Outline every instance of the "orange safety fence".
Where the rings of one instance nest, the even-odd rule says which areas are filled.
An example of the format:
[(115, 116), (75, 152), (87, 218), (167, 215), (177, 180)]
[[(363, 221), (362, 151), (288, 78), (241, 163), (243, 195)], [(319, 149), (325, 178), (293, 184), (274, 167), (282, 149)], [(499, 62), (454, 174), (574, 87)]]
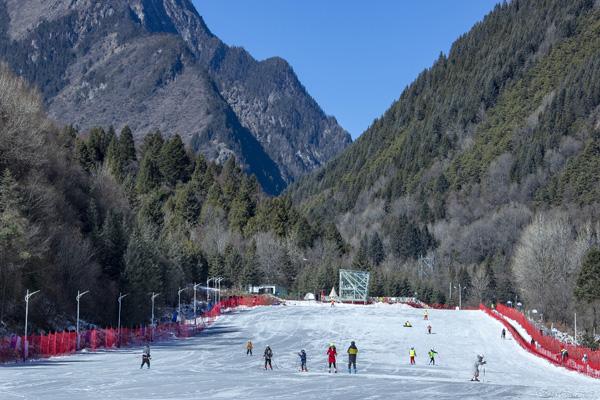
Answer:
[[(176, 338), (189, 337), (201, 331), (217, 317), (227, 310), (239, 307), (250, 307), (273, 304), (273, 299), (266, 296), (231, 296), (215, 304), (201, 315), (203, 324), (194, 324), (194, 320), (181, 323), (168, 323), (158, 324), (153, 328), (149, 326), (140, 326), (136, 328), (121, 328), (120, 333), (117, 328), (102, 328), (80, 331), (79, 338), (79, 349), (87, 349), (93, 351), (100, 349), (108, 350), (120, 347), (139, 346), (152, 341), (163, 341)], [(0, 363), (23, 360), (27, 353), (27, 358), (38, 359), (75, 353), (77, 348), (77, 333), (72, 331), (67, 331), (36, 335), (28, 335), (25, 347), (25, 337), (14, 335), (7, 337), (0, 337)]]
[[(595, 378), (600, 378), (600, 351), (594, 351), (585, 347), (566, 344), (551, 336), (546, 335), (539, 329), (532, 324), (522, 313), (515, 309), (500, 304), (493, 310), (481, 304), (480, 309), (493, 318), (501, 322), (512, 335), (518, 344), (529, 352), (545, 359), (555, 365), (579, 372)], [(513, 325), (512, 320), (519, 324), (536, 343), (532, 343), (525, 339)], [(561, 354), (561, 349), (566, 349), (568, 353), (568, 357), (563, 360)], [(589, 357), (586, 363), (582, 359), (585, 353)]]

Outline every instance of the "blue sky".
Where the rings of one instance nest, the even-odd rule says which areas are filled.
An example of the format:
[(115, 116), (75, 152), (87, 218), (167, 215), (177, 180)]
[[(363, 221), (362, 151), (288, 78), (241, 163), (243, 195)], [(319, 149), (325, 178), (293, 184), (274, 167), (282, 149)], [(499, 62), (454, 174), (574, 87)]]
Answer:
[(498, 0), (429, 0), (425, 1), (379, 0), (193, 0), (196, 7), (211, 30), (227, 44), (245, 47), (258, 60), (274, 56), (283, 57), (290, 63), (301, 81), (327, 114), (335, 116), (340, 124), (356, 138), (399, 97), (402, 91), (425, 68), (429, 67), (442, 51), (447, 54), (453, 41), (491, 11)]

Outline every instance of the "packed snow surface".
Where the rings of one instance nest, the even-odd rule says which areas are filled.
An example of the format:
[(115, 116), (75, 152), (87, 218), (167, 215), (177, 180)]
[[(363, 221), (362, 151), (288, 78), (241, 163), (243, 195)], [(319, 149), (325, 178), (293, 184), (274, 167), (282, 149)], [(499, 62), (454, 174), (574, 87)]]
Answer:
[[(141, 349), (81, 354), (25, 364), (0, 366), (0, 400), (25, 399), (271, 399), (345, 399), (600, 399), (600, 382), (554, 366), (524, 351), (509, 336), (505, 341), (500, 338), (501, 324), (478, 311), (429, 311), (429, 321), (423, 321), (423, 310), (394, 306), (347, 306), (309, 305), (299, 302), (284, 306), (235, 311), (219, 319), (214, 326), (196, 338), (152, 345), (152, 368), (140, 370)], [(358, 374), (348, 375), (346, 350), (352, 339), (359, 347)], [(326, 367), (328, 343), (335, 343), (339, 353), (339, 374), (329, 374)], [(481, 374), (481, 382), (469, 382), (477, 353), (484, 355), (488, 362)], [(266, 345), (270, 345), (274, 353), (274, 371), (264, 371), (262, 353)], [(308, 373), (300, 373), (297, 353), (303, 348), (308, 352)], [(436, 365), (428, 365), (427, 351), (432, 348), (439, 352)], [(255, 345), (254, 356), (245, 356), (246, 340), (252, 340)], [(409, 348), (416, 347), (416, 366), (409, 365)], [(413, 328), (401, 327), (406, 320), (412, 321)], [(427, 334), (427, 324), (433, 326), (433, 334)]]

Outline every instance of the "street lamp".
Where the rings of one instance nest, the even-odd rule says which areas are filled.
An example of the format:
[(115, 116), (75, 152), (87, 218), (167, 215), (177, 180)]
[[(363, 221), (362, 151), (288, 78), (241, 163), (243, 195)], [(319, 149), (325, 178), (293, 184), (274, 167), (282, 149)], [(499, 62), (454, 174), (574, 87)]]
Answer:
[(25, 335), (24, 348), (24, 359), (27, 359), (28, 355), (28, 315), (29, 301), (31, 297), (40, 291), (40, 290), (35, 291), (31, 293), (30, 294), (29, 289), (27, 289), (25, 297), (26, 306), (25, 317), (25, 324), (24, 331)]
[(200, 285), (200, 283), (194, 283), (193, 287), (194, 293), (194, 303), (193, 301), (194, 307), (194, 314), (193, 312), (194, 318), (194, 326), (196, 329), (197, 323), (197, 289)]
[(188, 288), (180, 288), (178, 291), (178, 318), (182, 319), (181, 318), (181, 293), (187, 289)]
[(80, 332), (79, 328), (80, 312), (80, 301), (81, 297), (90, 292), (88, 291), (80, 292), (78, 289), (78, 293), (76, 297), (77, 304), (76, 333), (77, 337), (76, 344), (76, 350), (80, 350)]
[(153, 342), (155, 324), (154, 321), (154, 310), (155, 298), (159, 296), (161, 294), (159, 293), (152, 292), (151, 299), (152, 306), (151, 319), (151, 323), (152, 331), (151, 339)]
[(124, 294), (124, 295), (120, 293), (118, 299), (118, 305), (119, 303), (118, 312), (118, 345), (120, 348), (121, 340), (121, 312), (122, 300), (129, 294)]
[[(221, 300), (221, 281), (225, 278), (221, 277), (217, 277), (216, 280), (216, 285), (215, 285), (217, 290), (216, 295), (216, 301), (218, 304)], [(217, 288), (218, 285), (218, 290)]]
[(210, 282), (214, 280), (216, 278), (212, 277), (214, 278), (207, 278), (206, 287), (207, 285), (207, 303), (210, 303)]

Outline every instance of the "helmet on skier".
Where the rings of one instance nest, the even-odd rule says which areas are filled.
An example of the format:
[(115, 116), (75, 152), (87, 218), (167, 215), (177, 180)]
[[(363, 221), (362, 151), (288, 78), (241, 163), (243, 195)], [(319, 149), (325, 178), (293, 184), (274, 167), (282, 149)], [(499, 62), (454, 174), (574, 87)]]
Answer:
[(351, 341), (351, 345), (355, 345), (355, 341)]

